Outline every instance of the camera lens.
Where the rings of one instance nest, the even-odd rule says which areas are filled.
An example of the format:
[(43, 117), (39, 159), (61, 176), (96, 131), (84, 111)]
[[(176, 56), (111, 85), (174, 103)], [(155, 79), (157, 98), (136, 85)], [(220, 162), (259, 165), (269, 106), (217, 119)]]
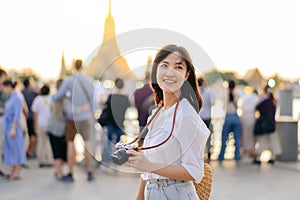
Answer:
[(120, 149), (118, 150), (111, 155), (111, 160), (112, 158), (113, 163), (120, 165), (121, 165), (128, 161), (128, 159), (129, 155), (127, 154), (126, 153), (126, 149)]

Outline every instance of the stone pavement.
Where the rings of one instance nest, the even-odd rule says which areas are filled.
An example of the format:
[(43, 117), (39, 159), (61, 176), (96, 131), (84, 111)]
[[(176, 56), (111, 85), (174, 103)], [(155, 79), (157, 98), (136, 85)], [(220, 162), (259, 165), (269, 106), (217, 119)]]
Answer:
[[(81, 163), (76, 169), (75, 174), (75, 183), (64, 183), (57, 181), (54, 177), (53, 168), (38, 168), (36, 161), (29, 161), (29, 169), (22, 169), (22, 180), (16, 181), (8, 181), (2, 178), (0, 180), (0, 200), (55, 200), (111, 200), (119, 199), (126, 200), (133, 200), (134, 198), (138, 182), (138, 174), (134, 173), (120, 172), (116, 172), (112, 170), (105, 172), (97, 168), (95, 171), (96, 180), (92, 182), (87, 182), (84, 168)], [(284, 200), (295, 200), (300, 199), (300, 162), (283, 163), (277, 162), (273, 166), (263, 162), (261, 166), (243, 162), (238, 164), (234, 161), (224, 161), (221, 163), (212, 160), (211, 164), (213, 171), (213, 184), (211, 200)], [(8, 168), (4, 165), (3, 169), (7, 172)]]
[(299, 188), (300, 180), (300, 162), (282, 163), (278, 162), (272, 165), (263, 162), (260, 166), (257, 165), (241, 163), (238, 165), (233, 161), (225, 161), (221, 164), (217, 161), (211, 162), (213, 170), (213, 189), (211, 199), (214, 200), (296, 200), (300, 199), (300, 192)]

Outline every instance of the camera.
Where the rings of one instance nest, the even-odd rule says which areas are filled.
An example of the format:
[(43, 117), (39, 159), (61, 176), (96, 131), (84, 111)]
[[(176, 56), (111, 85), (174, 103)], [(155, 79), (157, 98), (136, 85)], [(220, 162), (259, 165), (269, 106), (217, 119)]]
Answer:
[(129, 150), (136, 150), (136, 146), (126, 144), (119, 142), (114, 146), (118, 149), (111, 155), (112, 162), (118, 165), (121, 165), (128, 161), (128, 158), (133, 155), (129, 154), (126, 154), (126, 151)]

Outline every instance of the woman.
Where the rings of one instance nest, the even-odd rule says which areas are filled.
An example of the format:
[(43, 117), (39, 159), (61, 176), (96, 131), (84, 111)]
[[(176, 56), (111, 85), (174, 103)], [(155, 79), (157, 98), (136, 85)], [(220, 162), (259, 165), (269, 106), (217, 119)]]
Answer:
[[(203, 100), (203, 105), (199, 113), (200, 116), (206, 125), (208, 129), (212, 130), (211, 115), (211, 109), (215, 102), (215, 98), (214, 95), (209, 89), (205, 80), (201, 77), (197, 80), (197, 81), (200, 88), (200, 94)], [(211, 134), (210, 137), (209, 137), (206, 145), (207, 157), (207, 161), (209, 164), (211, 157), (212, 146), (211, 143)]]
[(264, 87), (264, 92), (261, 97), (255, 109), (259, 112), (259, 114), (262, 118), (260, 119), (266, 119), (265, 123), (269, 126), (264, 130), (258, 130), (256, 127), (254, 130), (254, 134), (256, 135), (258, 143), (259, 143), (259, 147), (257, 151), (257, 156), (252, 163), (257, 164), (261, 164), (260, 158), (261, 154), (264, 150), (268, 149), (270, 150), (272, 154), (271, 159), (267, 163), (274, 164), (276, 156), (278, 156), (281, 152), (281, 148), (278, 137), (277, 133), (275, 132), (276, 126), (276, 122), (275, 118), (277, 102), (273, 95), (272, 90), (268, 85)]
[(167, 45), (158, 52), (153, 63), (151, 79), (154, 92), (154, 96), (155, 104), (162, 107), (148, 128), (149, 130), (144, 142), (144, 146), (153, 146), (165, 141), (172, 129), (174, 112), (176, 111), (176, 115), (174, 127), (171, 137), (163, 144), (156, 148), (143, 151), (128, 150), (126, 154), (131, 154), (134, 156), (129, 157), (128, 165), (142, 172), (144, 172), (141, 177), (136, 198), (137, 200), (142, 199), (199, 199), (193, 185), (193, 181), (199, 183), (203, 177), (204, 171), (204, 152), (207, 139), (209, 135), (209, 131), (204, 123), (201, 119), (198, 113), (202, 105), (202, 101), (196, 81), (195, 70), (190, 56), (185, 48), (174, 45)]
[(33, 112), (34, 125), (34, 129), (37, 135), (37, 156), (40, 168), (45, 167), (52, 167), (53, 165), (53, 156), (51, 151), (50, 142), (47, 132), (47, 129), (49, 121), (51, 115), (50, 113), (50, 109), (51, 97), (49, 96), (50, 90), (49, 86), (45, 84), (41, 87), (40, 91), (40, 95), (39, 95), (34, 99), (32, 104), (31, 109)]
[(122, 90), (124, 87), (124, 82), (122, 79), (118, 78), (115, 81), (116, 90), (115, 93), (109, 95), (106, 102), (107, 116), (107, 121), (105, 126), (107, 126), (107, 142), (104, 148), (104, 152), (103, 159), (104, 162), (109, 163), (110, 161), (111, 148), (112, 144), (115, 144), (119, 142), (121, 137), (124, 133), (124, 127), (125, 113), (128, 107), (130, 107), (130, 102), (128, 96), (124, 94), (122, 94)]
[(255, 137), (253, 133), (254, 126), (255, 120), (255, 108), (258, 101), (258, 93), (256, 90), (252, 90), (252, 92), (250, 93), (246, 93), (242, 98), (242, 103), (241, 105), (242, 113), (240, 117), (242, 129), (241, 140), (241, 146), (243, 150), (243, 154), (245, 158), (254, 158), (255, 156)]
[(241, 124), (240, 119), (237, 113), (237, 99), (238, 99), (235, 94), (234, 91), (236, 85), (234, 80), (229, 80), (228, 85), (228, 97), (226, 103), (226, 112), (225, 119), (222, 130), (222, 137), (221, 150), (219, 156), (219, 161), (223, 161), (226, 147), (226, 142), (228, 138), (230, 133), (232, 132), (234, 133), (234, 137), (235, 143), (234, 142), (235, 148), (235, 155), (234, 159), (238, 162), (241, 158), (240, 151), (240, 144), (241, 128)]
[(7, 180), (17, 179), (21, 179), (21, 165), (25, 165), (25, 160), (24, 139), (22, 127), (20, 122), (22, 113), (23, 103), (22, 99), (15, 89), (17, 83), (10, 80), (5, 80), (3, 83), (3, 90), (9, 97), (5, 105), (5, 110), (3, 118), (3, 131), (5, 136), (4, 147), (4, 163), (11, 166), (11, 171), (9, 175), (7, 175)]
[[(62, 177), (63, 175), (62, 168), (63, 170), (63, 165), (67, 160), (66, 156), (67, 148), (67, 144), (65, 139), (66, 123), (65, 121), (63, 103), (64, 99), (59, 100), (51, 102), (50, 107), (51, 115), (48, 126), (47, 131), (49, 137), (53, 155), (55, 170), (55, 176), (59, 181)], [(56, 84), (58, 90), (63, 80), (59, 79)]]

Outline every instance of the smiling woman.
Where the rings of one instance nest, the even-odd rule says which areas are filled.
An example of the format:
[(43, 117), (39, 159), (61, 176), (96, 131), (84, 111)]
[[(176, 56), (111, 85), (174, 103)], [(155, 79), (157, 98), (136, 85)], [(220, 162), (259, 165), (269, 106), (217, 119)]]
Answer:
[(154, 92), (154, 98), (155, 104), (160, 107), (149, 117), (148, 128), (148, 132), (144, 142), (145, 147), (134, 150), (127, 150), (126, 153), (133, 155), (128, 158), (128, 165), (142, 172), (136, 200), (137, 199), (199, 199), (194, 186), (193, 182), (199, 183), (202, 179), (204, 174), (204, 151), (206, 142), (210, 132), (198, 114), (202, 105), (202, 101), (196, 80), (195, 69), (190, 56), (186, 49), (180, 46), (172, 45), (167, 45), (159, 50), (153, 62), (151, 73), (151, 81)]

